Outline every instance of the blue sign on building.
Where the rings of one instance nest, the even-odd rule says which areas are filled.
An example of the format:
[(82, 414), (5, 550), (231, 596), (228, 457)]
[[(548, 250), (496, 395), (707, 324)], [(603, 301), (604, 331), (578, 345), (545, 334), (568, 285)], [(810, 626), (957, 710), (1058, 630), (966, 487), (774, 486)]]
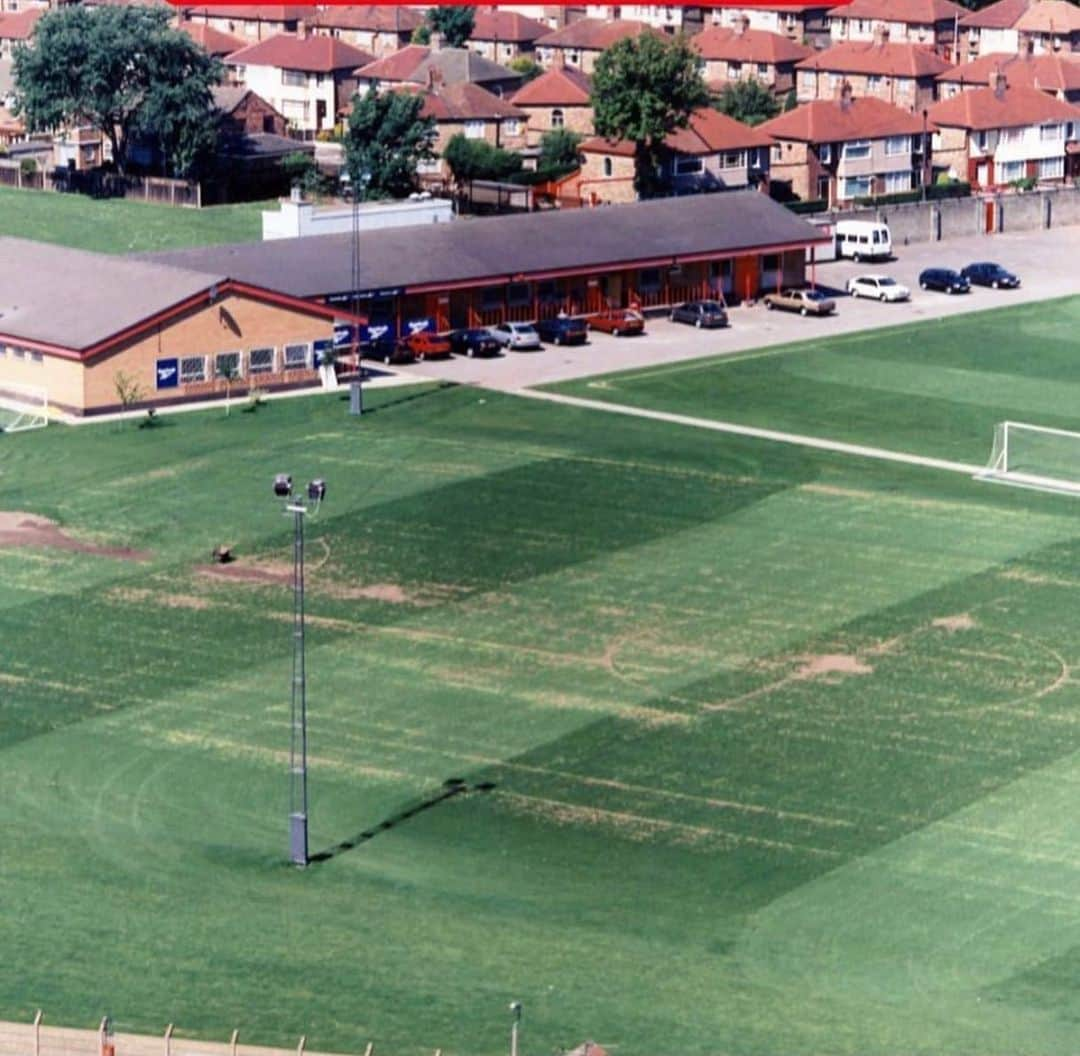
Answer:
[(318, 339), (313, 342), (314, 361), (316, 366), (323, 366), (325, 359), (325, 353), (332, 350), (335, 346), (335, 341), (331, 339)]
[(179, 380), (178, 359), (174, 357), (156, 360), (156, 388), (160, 390), (178, 387)]

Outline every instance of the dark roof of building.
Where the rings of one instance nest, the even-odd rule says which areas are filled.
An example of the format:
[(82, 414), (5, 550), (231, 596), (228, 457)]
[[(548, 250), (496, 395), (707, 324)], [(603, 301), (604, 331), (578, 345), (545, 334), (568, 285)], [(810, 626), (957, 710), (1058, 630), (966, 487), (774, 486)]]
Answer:
[(436, 121), (486, 120), (512, 118), (521, 120), (527, 117), (526, 113), (477, 84), (466, 82), (459, 82), (426, 89), (411, 85), (399, 90), (417, 91), (424, 96), (424, 105), (420, 115), (424, 117), (434, 117)]
[(520, 75), (466, 48), (446, 48), (436, 51), (422, 45), (408, 45), (391, 55), (367, 63), (354, 71), (362, 78), (380, 81), (425, 84), (436, 81), (442, 84), (465, 82), (477, 83), (520, 80)]
[(495, 41), (518, 44), (531, 42), (552, 31), (547, 24), (517, 12), (500, 10), (496, 8), (476, 9), (473, 31), (469, 39), (479, 41)]
[(591, 105), (591, 83), (588, 76), (576, 68), (563, 66), (556, 66), (530, 81), (514, 94), (511, 100), (517, 106), (580, 106)]
[(53, 244), (0, 236), (0, 273), (5, 277), (0, 293), (0, 335), (74, 349), (85, 349), (178, 304), (222, 281), (224, 277), (204, 270), (190, 270), (180, 266), (72, 249)]
[(264, 66), (317, 73), (325, 73), (341, 70), (350, 70), (373, 61), (370, 54), (336, 38), (320, 35), (301, 35), (290, 33), (280, 33), (228, 55), (228, 65)]
[(286, 157), (291, 154), (302, 153), (314, 156), (315, 150), (314, 144), (301, 142), (291, 138), (271, 133), (244, 133), (244, 134), (227, 138), (221, 148), (221, 156), (236, 159), (245, 159)]
[[(679, 256), (809, 244), (820, 239), (816, 229), (758, 191), (734, 192), (654, 200), (602, 208), (523, 214), (360, 234), (360, 290), (431, 287), (457, 282), (498, 283), (520, 275), (529, 276), (596, 269), (617, 264), (668, 262)], [(140, 255), (139, 259), (226, 274), (237, 280), (304, 298), (351, 291), (352, 236), (344, 234), (222, 246), (211, 246)]]
[[(687, 128), (674, 130), (665, 137), (664, 144), (671, 151), (690, 156), (707, 155), (729, 150), (739, 150), (770, 146), (773, 140), (766, 134), (707, 106), (692, 112)], [(594, 137), (582, 143), (579, 149), (585, 153), (609, 154), (630, 157), (636, 153), (633, 141)]]

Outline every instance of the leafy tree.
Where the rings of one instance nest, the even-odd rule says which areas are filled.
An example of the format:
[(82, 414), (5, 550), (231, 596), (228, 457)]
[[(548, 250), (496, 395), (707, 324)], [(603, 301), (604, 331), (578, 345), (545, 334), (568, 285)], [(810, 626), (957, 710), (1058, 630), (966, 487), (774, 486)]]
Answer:
[(508, 68), (521, 76), (523, 84), (526, 84), (538, 77), (543, 73), (543, 68), (533, 59), (525, 55), (519, 55), (513, 59), (507, 64)]
[(427, 21), (432, 32), (442, 34), (448, 47), (462, 47), (472, 34), (475, 24), (475, 7), (461, 5), (446, 5), (430, 8), (427, 14)]
[(796, 90), (793, 88), (787, 92), (783, 106), (783, 112), (789, 112), (795, 109), (798, 105)]
[(212, 145), (215, 124), (210, 87), (220, 81), (222, 68), (186, 34), (170, 27), (168, 9), (131, 6), (88, 7), (67, 5), (47, 12), (37, 24), (31, 45), (16, 48), (13, 65), (17, 109), (32, 130), (46, 130), (79, 121), (92, 123), (111, 144), (114, 162), (121, 173), (125, 171), (130, 138), (134, 133), (151, 137), (162, 149), (173, 171), (189, 173)]
[(579, 147), (583, 137), (579, 134), (564, 128), (557, 128), (546, 132), (542, 135), (540, 143), (541, 151), (538, 161), (538, 169), (542, 171), (552, 171), (557, 170), (566, 171), (577, 167), (579, 163)]
[(355, 96), (344, 140), (345, 165), (354, 193), (361, 198), (406, 197), (416, 187), (416, 169), (418, 162), (433, 157), (432, 148), (437, 134), (434, 117), (422, 117), (424, 96), (396, 91), (377, 93), (370, 90), (365, 96)]
[(745, 124), (753, 126), (768, 120), (780, 113), (781, 105), (769, 88), (755, 79), (746, 79), (725, 85), (714, 105), (717, 110)]
[(592, 90), (595, 131), (608, 138), (631, 140), (635, 145), (635, 186), (640, 196), (649, 196), (659, 189), (663, 139), (676, 128), (687, 126), (692, 110), (707, 104), (709, 96), (700, 72), (698, 58), (684, 37), (666, 38), (654, 33), (644, 33), (638, 37), (620, 40), (601, 55), (595, 67)]
[(430, 27), (425, 23), (421, 23), (413, 31), (410, 37), (410, 43), (426, 46), (430, 44), (431, 31)]
[(520, 170), (522, 165), (521, 158), (517, 154), (495, 147), (483, 140), (472, 140), (459, 133), (451, 138), (443, 152), (443, 158), (450, 169), (456, 183), (461, 184), (475, 179), (501, 180)]

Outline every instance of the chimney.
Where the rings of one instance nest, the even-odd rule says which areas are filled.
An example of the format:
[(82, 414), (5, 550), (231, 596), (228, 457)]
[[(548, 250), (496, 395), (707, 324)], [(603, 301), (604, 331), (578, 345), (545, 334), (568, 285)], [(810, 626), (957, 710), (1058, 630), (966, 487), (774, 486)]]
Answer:
[(306, 40), (308, 35), (307, 24), (302, 18), (297, 23), (297, 38), (300, 42)]
[(842, 84), (839, 98), (841, 111), (845, 112), (849, 111), (853, 103), (853, 91), (850, 83), (846, 79)]
[(748, 15), (744, 13), (739, 15), (734, 22), (734, 31), (736, 36), (743, 36), (749, 27), (750, 20)]
[(1003, 99), (1007, 88), (1007, 83), (1005, 75), (1000, 69), (994, 69), (989, 76), (989, 85), (998, 99)]
[(883, 23), (879, 23), (874, 27), (873, 38), (875, 46), (882, 47), (889, 42), (889, 29), (887, 25)]

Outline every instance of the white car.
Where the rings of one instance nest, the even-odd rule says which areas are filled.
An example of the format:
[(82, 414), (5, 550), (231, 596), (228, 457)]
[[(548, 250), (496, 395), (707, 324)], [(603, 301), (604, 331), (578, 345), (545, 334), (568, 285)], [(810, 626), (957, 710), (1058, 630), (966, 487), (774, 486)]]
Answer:
[(525, 349), (538, 349), (542, 347), (538, 332), (530, 323), (506, 322), (488, 327), (489, 332), (503, 347), (514, 350)]
[(910, 290), (890, 277), (882, 275), (862, 275), (850, 279), (847, 284), (847, 291), (853, 297), (866, 297), (875, 299), (885, 302), (908, 300), (910, 296)]

